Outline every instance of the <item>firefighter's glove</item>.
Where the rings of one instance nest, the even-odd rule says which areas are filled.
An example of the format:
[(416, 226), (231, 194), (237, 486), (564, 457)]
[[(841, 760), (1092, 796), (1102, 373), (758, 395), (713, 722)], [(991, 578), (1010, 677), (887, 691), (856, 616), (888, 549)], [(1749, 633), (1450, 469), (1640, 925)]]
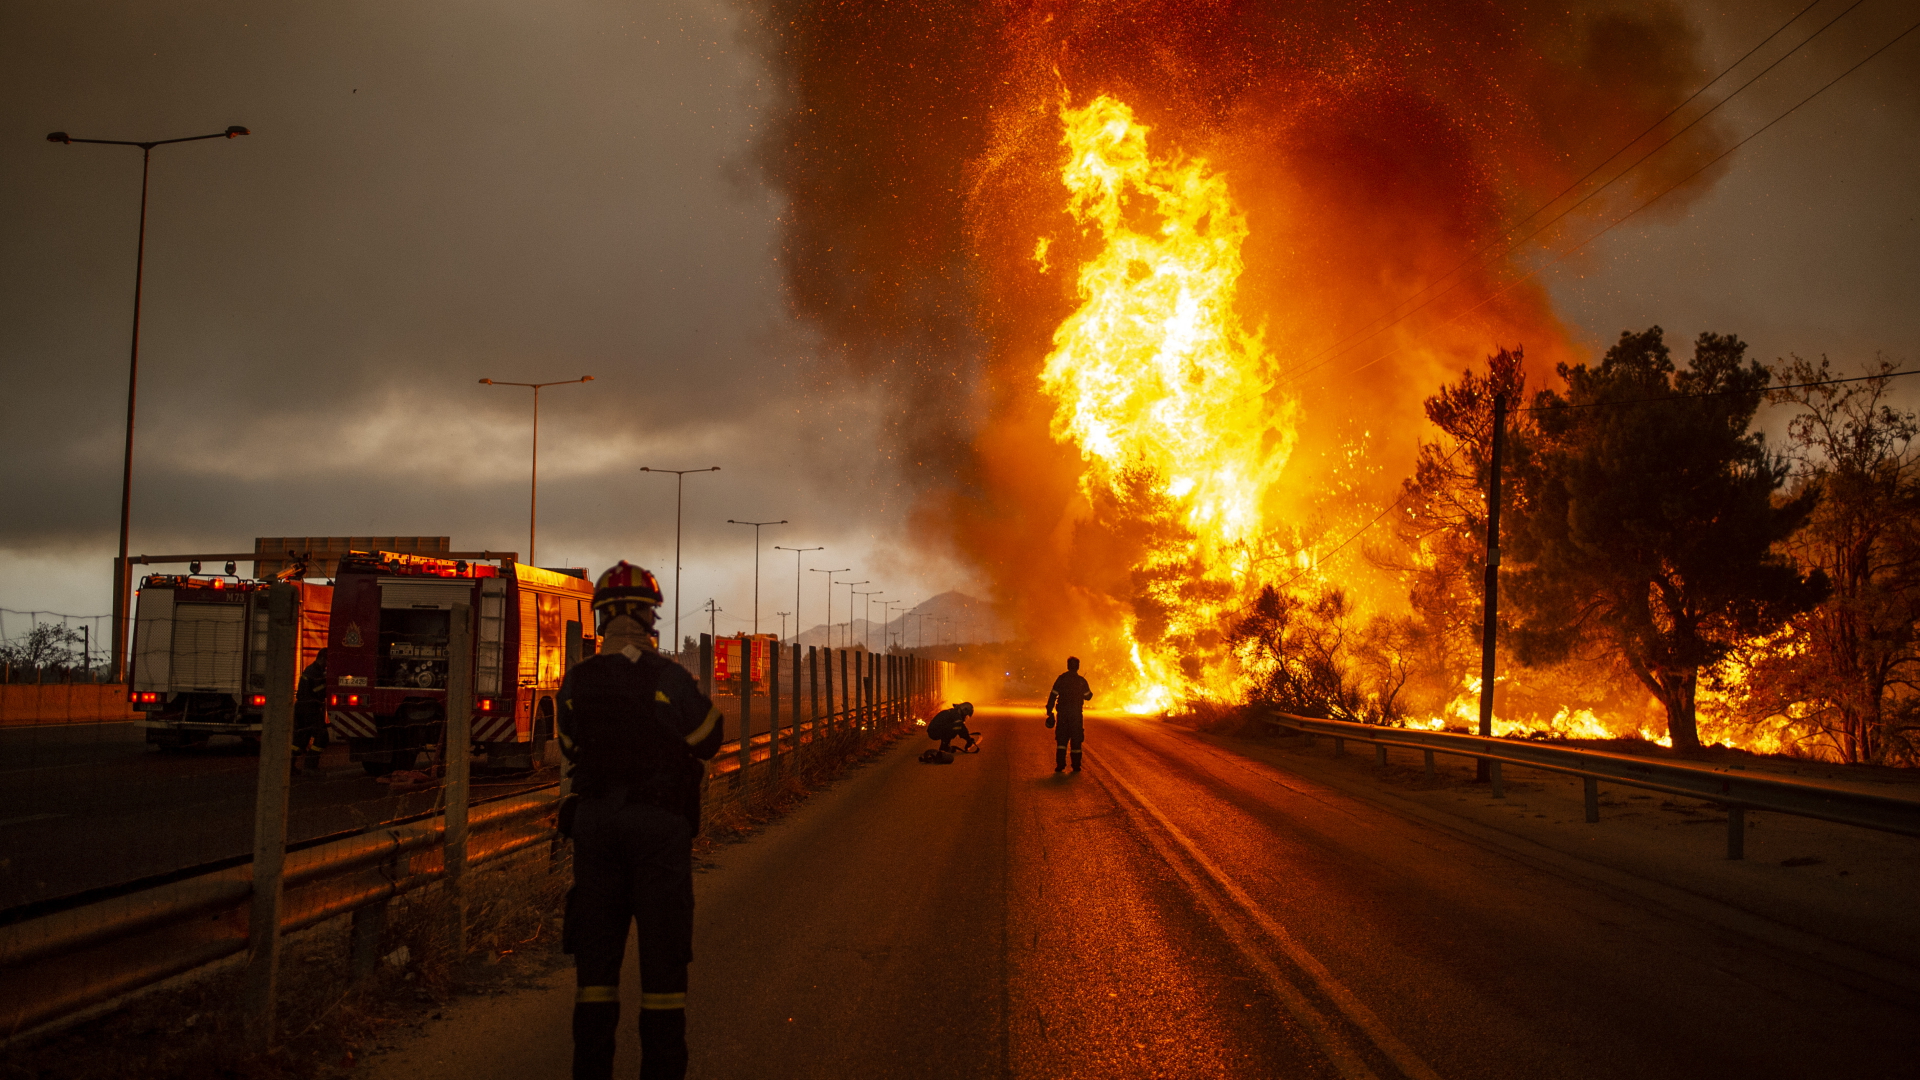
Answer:
[(1045, 721), (1045, 728), (1052, 729), (1055, 725), (1055, 719), (1053, 714), (1047, 713)]

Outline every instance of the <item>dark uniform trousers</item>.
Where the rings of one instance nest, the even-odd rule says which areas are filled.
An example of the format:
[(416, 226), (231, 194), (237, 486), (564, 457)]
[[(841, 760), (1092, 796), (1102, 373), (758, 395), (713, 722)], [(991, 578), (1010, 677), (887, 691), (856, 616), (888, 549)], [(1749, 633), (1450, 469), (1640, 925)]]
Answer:
[(1055, 731), (1056, 745), (1056, 769), (1066, 768), (1070, 748), (1073, 768), (1077, 771), (1081, 766), (1084, 725), (1083, 716), (1078, 714), (1070, 715), (1063, 710), (1056, 717)]
[(641, 990), (639, 1027), (642, 1050), (641, 1080), (684, 1077), (688, 1063), (684, 1011), (691, 951), (694, 897), (691, 864), (691, 825), (685, 817), (666, 809), (627, 801), (627, 788), (617, 786), (600, 795), (582, 799), (573, 822), (575, 884), (566, 916), (570, 948), (576, 958), (578, 988), (573, 1020), (575, 1048), (573, 1075), (577, 1080), (602, 1080), (611, 1076), (620, 1009), (618, 985), (630, 923), (637, 926)]

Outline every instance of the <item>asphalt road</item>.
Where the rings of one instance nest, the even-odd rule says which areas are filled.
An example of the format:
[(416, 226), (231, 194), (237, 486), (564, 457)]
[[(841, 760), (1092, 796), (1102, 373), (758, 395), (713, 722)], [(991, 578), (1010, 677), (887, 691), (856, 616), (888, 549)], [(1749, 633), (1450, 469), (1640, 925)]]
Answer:
[[(754, 839), (716, 852), (716, 867), (700, 875), (690, 1026), (696, 1077), (1568, 1077), (1909, 1077), (1920, 1046), (1920, 998), (1912, 980), (1889, 980), (1790, 947), (1779, 935), (1743, 933), (1702, 901), (1681, 909), (1573, 862), (1547, 862), (1226, 752), (1163, 722), (1090, 719), (1087, 772), (1054, 776), (1050, 737), (1034, 713), (983, 713), (984, 751), (947, 766), (919, 765), (915, 736)], [(571, 972), (560, 971), (548, 989), (457, 1004), (415, 1044), (370, 1063), (370, 1074), (418, 1080), (565, 1075)], [(620, 1075), (638, 1067), (630, 1043)], [(623, 984), (638, 993), (632, 957)]]
[[(160, 752), (146, 746), (144, 730), (128, 723), (0, 727), (0, 909), (135, 880), (250, 852), (259, 758), (234, 739), (218, 739), (206, 749)], [(347, 760), (344, 745), (323, 754), (318, 771), (300, 771), (292, 777), (288, 836), (292, 843), (430, 810), (440, 798), (437, 787), (396, 794)], [(528, 787), (527, 778), (475, 777), (475, 798)], [(549, 769), (532, 782), (550, 782), (558, 775)]]

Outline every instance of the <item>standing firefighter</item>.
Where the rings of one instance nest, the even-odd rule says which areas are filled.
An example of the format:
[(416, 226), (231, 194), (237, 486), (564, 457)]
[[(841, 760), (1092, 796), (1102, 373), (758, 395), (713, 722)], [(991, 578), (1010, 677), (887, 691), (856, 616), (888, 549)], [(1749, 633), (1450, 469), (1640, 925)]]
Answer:
[(1070, 746), (1072, 771), (1079, 772), (1082, 766), (1082, 747), (1084, 735), (1083, 706), (1092, 696), (1089, 684), (1078, 672), (1080, 662), (1077, 657), (1068, 657), (1066, 671), (1056, 678), (1046, 704), (1046, 727), (1056, 729), (1055, 773), (1059, 773), (1067, 768)]
[(603, 640), (599, 653), (577, 664), (567, 674), (558, 699), (558, 727), (577, 799), (563, 830), (574, 840), (575, 882), (566, 911), (566, 951), (575, 955), (578, 987), (573, 1017), (574, 1078), (610, 1077), (619, 1017), (618, 982), (630, 922), (638, 925), (641, 988), (639, 1022), (643, 1080), (684, 1077), (688, 1064), (684, 1010), (691, 950), (693, 907), (691, 843), (699, 824), (702, 773), (722, 741), (722, 718), (685, 669), (658, 654), (653, 626), (663, 596), (652, 573), (622, 561), (599, 577), (592, 603)]

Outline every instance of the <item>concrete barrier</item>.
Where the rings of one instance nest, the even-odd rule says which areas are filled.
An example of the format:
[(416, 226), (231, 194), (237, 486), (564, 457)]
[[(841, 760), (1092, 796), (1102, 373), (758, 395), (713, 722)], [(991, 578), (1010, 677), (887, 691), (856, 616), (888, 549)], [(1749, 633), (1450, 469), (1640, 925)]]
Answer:
[(8, 683), (0, 685), (0, 726), (41, 725), (135, 720), (139, 715), (127, 704), (125, 684)]

